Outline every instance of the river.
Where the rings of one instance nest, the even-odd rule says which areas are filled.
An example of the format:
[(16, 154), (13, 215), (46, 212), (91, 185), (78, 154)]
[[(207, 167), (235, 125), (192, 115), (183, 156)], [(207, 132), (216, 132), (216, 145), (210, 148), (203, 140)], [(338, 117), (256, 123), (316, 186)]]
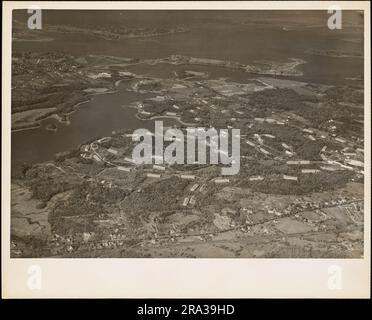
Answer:
[[(285, 61), (292, 57), (304, 59), (307, 63), (299, 67), (305, 75), (294, 80), (337, 85), (356, 84), (348, 78), (363, 78), (363, 58), (335, 58), (305, 54), (308, 49), (327, 50), (341, 50), (349, 52), (360, 52), (363, 48), (363, 33), (358, 32), (353, 28), (346, 27), (342, 30), (330, 31), (325, 26), (326, 12), (322, 12), (320, 22), (325, 24), (311, 29), (300, 24), (303, 12), (283, 12), (280, 16), (276, 13), (248, 12), (229, 11), (225, 12), (173, 12), (105, 11), (97, 12), (47, 11), (43, 10), (43, 23), (68, 24), (76, 26), (102, 24), (125, 24), (132, 27), (149, 26), (170, 26), (185, 25), (190, 31), (185, 33), (172, 34), (151, 38), (108, 40), (74, 34), (56, 34), (53, 42), (16, 42), (12, 44), (14, 51), (28, 51), (35, 52), (60, 51), (77, 56), (89, 54), (97, 54), (149, 59), (166, 57), (175, 54), (204, 58), (212, 58), (239, 62), (246, 64), (253, 64), (260, 60)], [(12, 133), (12, 162), (18, 161), (32, 163), (51, 160), (57, 152), (69, 150), (88, 140), (110, 134), (113, 130), (121, 128), (135, 129), (141, 127), (153, 129), (153, 121), (141, 121), (135, 117), (136, 109), (121, 107), (149, 96), (126, 90), (126, 83), (121, 83), (117, 92), (92, 96), (90, 101), (79, 106), (71, 116), (69, 125), (62, 124), (53, 118), (43, 121), (41, 127)], [(225, 68), (196, 66), (189, 67), (165, 65), (138, 65), (126, 69), (139, 74), (165, 78), (174, 76), (174, 71), (184, 70), (207, 71), (210, 77), (224, 77), (234, 81), (242, 82), (254, 76), (240, 71), (231, 71)], [(46, 131), (45, 126), (54, 122), (58, 127), (56, 132)], [(15, 16), (19, 20), (25, 19), (26, 15), (15, 12)], [(283, 21), (288, 25), (294, 25), (286, 32), (282, 27)], [(253, 24), (249, 23), (257, 20), (271, 23)], [(165, 125), (173, 124), (175, 120), (167, 119)], [(319, 24), (318, 14), (311, 13), (316, 17), (314, 23)]]
[[(21, 162), (34, 163), (52, 160), (55, 154), (62, 151), (70, 150), (91, 139), (109, 135), (115, 130), (125, 128), (129, 129), (146, 128), (154, 131), (154, 121), (150, 120), (141, 120), (136, 117), (136, 109), (127, 107), (130, 103), (155, 95), (147, 94), (142, 94), (135, 92), (126, 90), (128, 84), (121, 81), (117, 92), (92, 95), (90, 101), (80, 104), (70, 116), (70, 124), (64, 124), (53, 118), (49, 118), (41, 122), (41, 127), (13, 132), (12, 135), (12, 163)], [(173, 125), (177, 121), (170, 119), (163, 119), (164, 125), (167, 126)], [(49, 131), (44, 128), (50, 124), (55, 124), (57, 127), (57, 131)]]

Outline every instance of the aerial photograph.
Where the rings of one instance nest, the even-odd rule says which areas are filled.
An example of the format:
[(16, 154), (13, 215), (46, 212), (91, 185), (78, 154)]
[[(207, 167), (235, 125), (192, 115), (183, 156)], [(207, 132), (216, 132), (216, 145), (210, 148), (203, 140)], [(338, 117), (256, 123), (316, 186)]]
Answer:
[[(330, 28), (327, 10), (199, 10), (42, 10), (38, 13), (15, 9), (12, 14), (11, 107), (11, 258), (364, 258), (364, 19), (362, 10), (342, 11), (342, 28)], [(141, 163), (132, 157), (140, 145), (151, 161)], [(173, 156), (180, 161), (166, 162), (166, 157)], [(218, 132), (216, 140), (205, 132)]]

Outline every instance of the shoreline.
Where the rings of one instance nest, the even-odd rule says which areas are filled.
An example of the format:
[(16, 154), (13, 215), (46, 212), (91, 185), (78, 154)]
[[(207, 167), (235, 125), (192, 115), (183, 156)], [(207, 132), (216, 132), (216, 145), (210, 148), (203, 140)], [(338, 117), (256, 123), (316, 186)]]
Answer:
[(126, 40), (130, 39), (149, 38), (170, 35), (180, 33), (186, 33), (190, 31), (188, 30), (171, 30), (166, 32), (160, 33), (138, 34), (140, 35), (130, 34), (125, 35), (123, 34), (117, 34), (109, 32), (103, 31), (101, 32), (103, 33), (97, 32), (91, 32), (88, 30), (75, 29), (71, 30), (66, 30), (60, 29), (54, 30), (55, 26), (51, 26), (53, 32), (64, 34), (69, 34), (73, 33), (76, 34), (83, 34), (110, 41)]
[[(62, 120), (62, 118), (59, 113), (55, 113), (42, 117), (36, 121), (27, 126), (20, 128), (11, 129), (11, 133), (35, 129), (40, 128), (42, 124), (42, 122), (48, 119), (54, 119), (58, 121), (59, 123), (68, 125), (70, 124), (70, 120), (66, 121)], [(78, 110), (78, 107), (83, 104), (87, 103), (91, 101), (91, 96), (101, 95), (106, 94), (110, 94), (118, 92), (118, 90), (112, 90), (108, 89), (108, 91), (102, 92), (97, 92), (89, 94), (88, 95), (88, 99), (80, 102), (72, 106), (72, 111), (68, 112), (63, 115), (69, 116)]]
[(196, 123), (191, 123), (183, 122), (179, 116), (154, 116), (147, 119), (144, 119), (139, 117), (139, 113), (136, 113), (136, 117), (140, 120), (144, 121), (160, 119), (166, 118), (164, 119), (170, 119), (177, 120), (180, 124), (188, 126), (195, 126), (198, 124)]
[[(289, 66), (288, 70), (284, 73), (276, 72), (271, 69), (265, 70), (256, 71), (248, 69), (252, 68), (256, 68), (251, 65), (245, 65), (228, 61), (221, 61), (225, 63), (209, 61), (179, 61), (175, 61), (165, 60), (168, 58), (162, 58), (160, 59), (154, 59), (158, 61), (151, 61), (151, 58), (141, 62), (150, 65), (155, 65), (163, 63), (174, 65), (201, 66), (222, 67), (232, 70), (240, 70), (246, 73), (254, 75), (278, 76), (295, 77), (300, 77), (304, 75), (302, 71), (297, 69), (298, 66), (308, 63), (304, 60), (299, 58), (289, 58), (290, 61), (283, 64)], [(199, 59), (201, 58), (187, 57), (194, 59)], [(277, 65), (280, 66), (280, 64)]]
[[(147, 59), (133, 64), (135, 65), (139, 64), (156, 65), (163, 63), (174, 65), (201, 66), (213, 66), (226, 68), (232, 70), (240, 70), (248, 74), (267, 76), (276, 76), (280, 75), (271, 69), (264, 71), (257, 71), (249, 70), (250, 65), (243, 65), (235, 64), (232, 62), (228, 62), (220, 63), (223, 61), (213, 62), (213, 58), (211, 61), (197, 61), (200, 58), (186, 57), (192, 59), (192, 61), (171, 61), (166, 58), (156, 59)], [(69, 124), (70, 120), (66, 121), (61, 120), (60, 114), (56, 113), (43, 117), (42, 117), (36, 121), (22, 127), (11, 129), (11, 133), (22, 131), (36, 129), (41, 127), (43, 121), (51, 118), (55, 119), (60, 123)], [(298, 77), (304, 75), (300, 70), (296, 70), (298, 66), (308, 63), (306, 61), (296, 58), (289, 58), (290, 62), (285, 63), (285, 65), (289, 66), (289, 72), (283, 73), (279, 76)], [(80, 102), (72, 106), (72, 111), (71, 111), (63, 115), (69, 116), (76, 111), (79, 106), (90, 101), (92, 96), (98, 95), (115, 93), (119, 91), (118, 89), (110, 89), (106, 87), (107, 91), (101, 92), (93, 92), (88, 94), (88, 99)], [(151, 120), (159, 118), (169, 118), (177, 120), (180, 123), (184, 125), (196, 125), (195, 123), (191, 124), (182, 121), (180, 117), (170, 116), (157, 116), (146, 119), (139, 117), (139, 113), (137, 111), (136, 117), (140, 120)], [(127, 81), (133, 79), (119, 79), (114, 84), (114, 88), (118, 88), (122, 81)]]
[(125, 106), (127, 105), (123, 105), (120, 107), (125, 108), (129, 108), (137, 110), (136, 115), (135, 113), (136, 118), (142, 121), (148, 121), (158, 119), (163, 119), (161, 118), (168, 119), (172, 119), (178, 121), (180, 124), (188, 126), (195, 126), (198, 124), (196, 123), (189, 123), (182, 121), (180, 116), (166, 116), (168, 115), (160, 116), (153, 116), (149, 118), (142, 118), (138, 115), (140, 115), (139, 109), (137, 106), (131, 105)]

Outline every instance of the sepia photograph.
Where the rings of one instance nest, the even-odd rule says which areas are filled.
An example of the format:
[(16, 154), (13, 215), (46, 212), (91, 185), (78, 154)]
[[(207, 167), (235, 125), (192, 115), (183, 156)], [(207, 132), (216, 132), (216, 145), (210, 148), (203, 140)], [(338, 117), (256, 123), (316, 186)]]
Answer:
[(369, 125), (370, 101), (366, 101), (365, 54), (365, 10), (355, 9), (342, 10), (336, 5), (323, 9), (219, 9), (215, 7), (196, 9), (111, 9), (69, 8), (43, 8), (31, 2), (22, 8), (12, 9), (11, 16), (10, 106), (2, 107), (2, 113), (9, 112), (10, 125), (9, 140), (9, 237), (3, 245), (8, 246), (11, 260), (24, 259), (138, 258), (251, 260), (258, 259), (365, 259), (366, 233), (366, 175), (370, 178), (370, 164), (365, 163), (370, 144), (364, 126)]

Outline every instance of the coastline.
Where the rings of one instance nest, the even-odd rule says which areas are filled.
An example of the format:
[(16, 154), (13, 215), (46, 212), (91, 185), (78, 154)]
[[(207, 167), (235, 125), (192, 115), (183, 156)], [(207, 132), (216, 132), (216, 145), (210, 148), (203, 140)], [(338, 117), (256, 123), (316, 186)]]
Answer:
[(142, 119), (144, 118), (139, 117), (139, 113), (136, 113), (136, 118), (143, 121), (149, 120), (162, 119), (171, 119), (176, 120), (183, 125), (188, 126), (195, 126), (198, 124), (196, 123), (191, 123), (183, 122), (179, 116), (153, 116), (147, 119)]
[(178, 121), (180, 124), (188, 126), (195, 126), (198, 124), (196, 123), (189, 123), (182, 121), (180, 116), (166, 116), (168, 115), (153, 116), (149, 118), (141, 118), (140, 115), (139, 109), (138, 107), (134, 105), (129, 105), (127, 106), (125, 105), (120, 106), (123, 108), (131, 108), (137, 110), (136, 114), (136, 118), (142, 121), (148, 121), (158, 119), (172, 119)]
[[(41, 123), (46, 120), (51, 118), (56, 120), (60, 123), (69, 125), (70, 121), (71, 120), (63, 121), (61, 115), (57, 113), (53, 113), (44, 117), (42, 117), (36, 121), (22, 127), (18, 128), (11, 129), (11, 132), (17, 132), (29, 130), (36, 129), (41, 127)], [(98, 92), (92, 93), (87, 95), (89, 99), (80, 102), (72, 106), (72, 111), (68, 112), (63, 115), (69, 116), (75, 112), (76, 112), (79, 106), (83, 104), (87, 103), (91, 101), (91, 96), (116, 93), (119, 90), (112, 90), (108, 89), (108, 91), (102, 92)]]
[[(280, 73), (281, 76), (302, 76), (303, 74), (297, 67), (307, 62), (297, 58), (290, 58), (289, 61), (281, 65), (277, 65), (274, 69), (270, 68), (267, 70), (253, 70), (254, 66), (219, 60), (208, 59), (189, 57), (183, 57), (189, 59), (189, 61), (173, 61), (168, 58), (154, 59), (146, 59), (140, 62), (134, 63), (135, 64), (141, 64), (155, 65), (163, 63), (174, 65), (186, 65), (191, 67), (200, 65), (203, 66), (215, 66), (238, 70), (251, 74), (274, 76), (279, 74), (280, 68), (288, 69)], [(11, 132), (15, 132), (40, 128), (42, 122), (50, 118), (56, 119), (60, 123), (69, 124), (69, 120), (63, 121), (59, 113), (53, 113), (23, 126), (19, 126), (11, 129)], [(90, 101), (92, 96), (105, 94), (109, 94), (118, 92), (118, 89), (104, 88), (108, 91), (101, 91), (97, 90), (94, 93), (94, 87), (92, 92), (88, 94), (88, 99), (80, 102), (72, 106), (72, 111), (63, 115), (70, 116), (81, 105)], [(159, 118), (171, 118), (176, 120), (183, 125), (195, 125), (195, 123), (190, 124), (182, 121), (180, 117), (172, 116), (157, 116), (146, 119), (139, 117), (139, 113), (137, 112), (136, 117), (140, 120), (151, 120)], [(114, 88), (118, 88), (122, 81), (126, 81), (131, 79), (119, 79), (114, 84)], [(275, 61), (269, 64), (275, 66)]]
[(272, 65), (277, 65), (277, 70), (281, 70), (280, 67), (287, 67), (287, 70), (284, 72), (277, 71), (272, 69), (262, 70), (254, 70), (254, 68), (259, 68), (252, 65), (248, 65), (242, 64), (235, 62), (219, 60), (214, 62), (213, 59), (204, 59), (207, 61), (200, 61), (198, 60), (204, 58), (186, 57), (192, 61), (172, 61), (167, 58), (155, 59), (158, 61), (151, 61), (151, 59), (146, 60), (141, 63), (143, 63), (151, 65), (155, 65), (161, 63), (165, 63), (173, 65), (202, 66), (209, 66), (222, 67), (230, 69), (240, 70), (249, 74), (259, 75), (276, 76), (286, 76), (290, 77), (292, 76), (299, 77), (303, 76), (303, 72), (297, 68), (297, 67), (308, 62), (304, 60), (299, 58), (289, 58), (288, 62), (281, 64), (275, 62), (271, 62)]

